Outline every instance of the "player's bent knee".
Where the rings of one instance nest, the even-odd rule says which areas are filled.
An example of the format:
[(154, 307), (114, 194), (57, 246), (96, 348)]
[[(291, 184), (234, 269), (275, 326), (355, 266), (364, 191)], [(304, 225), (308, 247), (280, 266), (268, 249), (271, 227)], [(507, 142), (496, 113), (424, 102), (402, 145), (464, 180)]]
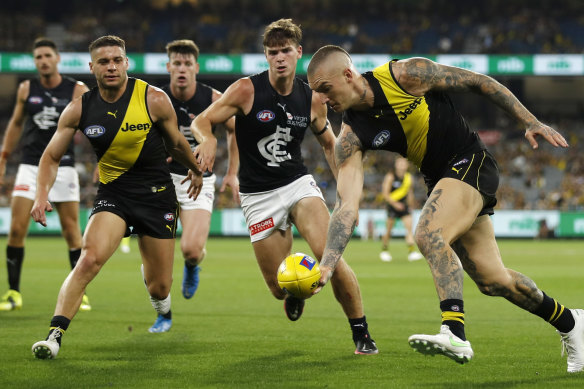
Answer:
[(92, 280), (98, 273), (103, 265), (103, 262), (99, 261), (95, 256), (86, 254), (80, 258), (75, 267), (74, 271), (80, 278)]

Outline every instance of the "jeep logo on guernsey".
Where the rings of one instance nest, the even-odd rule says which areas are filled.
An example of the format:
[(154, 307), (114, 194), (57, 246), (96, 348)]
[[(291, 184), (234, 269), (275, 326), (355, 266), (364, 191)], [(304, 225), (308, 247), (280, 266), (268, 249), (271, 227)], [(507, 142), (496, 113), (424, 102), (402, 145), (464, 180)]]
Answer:
[(105, 128), (99, 125), (91, 125), (93, 126), (86, 127), (83, 131), (86, 136), (90, 138), (95, 138), (100, 136), (104, 134), (105, 132)]
[(272, 219), (270, 216), (270, 218), (252, 225), (249, 228), (251, 236), (252, 235), (254, 235), (260, 232), (274, 227), (273, 217)]
[(389, 131), (388, 130), (384, 130), (377, 134), (372, 143), (374, 147), (378, 148), (382, 146), (388, 142), (391, 136)]
[(272, 111), (268, 110), (261, 110), (263, 111), (258, 112), (256, 116), (257, 119), (262, 122), (268, 122), (274, 119), (275, 118), (275, 114)]
[(125, 132), (130, 131), (140, 131), (145, 130), (143, 131), (149, 130), (151, 125), (148, 123), (131, 124), (127, 122), (126, 121), (125, 126), (126, 127), (121, 127), (121, 130)]
[(313, 258), (306, 256), (304, 256), (302, 260), (301, 260), (299, 264), (302, 266), (306, 267), (308, 270), (312, 270), (316, 262)]
[(420, 97), (416, 99), (404, 110), (399, 112), (399, 119), (401, 120), (405, 120), (422, 102), (422, 98)]

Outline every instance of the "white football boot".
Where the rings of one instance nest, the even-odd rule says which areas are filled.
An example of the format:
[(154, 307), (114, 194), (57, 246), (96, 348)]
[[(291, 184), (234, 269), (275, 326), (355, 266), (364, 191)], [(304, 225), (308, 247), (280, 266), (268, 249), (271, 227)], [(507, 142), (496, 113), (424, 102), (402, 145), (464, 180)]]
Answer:
[(580, 309), (571, 309), (570, 311), (574, 317), (575, 325), (571, 331), (567, 333), (557, 332), (561, 335), (562, 349), (562, 357), (566, 352), (567, 356), (567, 372), (572, 373), (579, 372), (584, 370), (584, 310)]
[(380, 257), (381, 261), (385, 262), (389, 262), (392, 261), (392, 257), (389, 251), (383, 251), (380, 253)]
[(447, 325), (442, 325), (440, 331), (437, 335), (432, 335), (416, 334), (409, 337), (408, 341), (411, 347), (423, 354), (432, 356), (439, 354), (446, 356), (461, 364), (467, 363), (473, 358), (474, 354), (469, 341), (463, 341), (452, 333)]
[(57, 340), (62, 334), (61, 329), (57, 327), (51, 331), (49, 337), (45, 340), (37, 342), (32, 346), (32, 351), (34, 355), (37, 359), (52, 359), (56, 357), (59, 351), (60, 346)]

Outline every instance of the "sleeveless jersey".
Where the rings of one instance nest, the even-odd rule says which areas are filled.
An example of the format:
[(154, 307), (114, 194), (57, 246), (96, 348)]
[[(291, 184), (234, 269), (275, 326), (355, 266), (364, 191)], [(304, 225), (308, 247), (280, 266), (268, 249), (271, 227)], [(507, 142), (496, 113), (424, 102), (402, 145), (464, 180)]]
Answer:
[(463, 117), (455, 108), (448, 95), (441, 92), (430, 92), (421, 97), (410, 95), (399, 85), (390, 68), (391, 61), (363, 74), (374, 92), (374, 107), (364, 111), (349, 109), (343, 114), (343, 121), (350, 125), (362, 144), (364, 150), (385, 150), (399, 153), (415, 164), (420, 170), (427, 182), (440, 179), (448, 165), (458, 155), (469, 152), (477, 152), (486, 148), (476, 133), (471, 131)]
[(403, 177), (398, 177), (394, 172), (394, 178), (391, 189), (390, 194), (390, 198), (395, 201), (405, 202), (407, 198), (407, 195), (411, 187), (412, 182), (412, 178), (410, 173), (406, 172)]
[(240, 169), (239, 173), (240, 193), (252, 193), (272, 190), (283, 186), (306, 174), (307, 170), (303, 162), (301, 151), (301, 144), (310, 121), (312, 92), (306, 83), (295, 77), (292, 93), (284, 97), (276, 92), (269, 82), (268, 70), (250, 77), (254, 87), (254, 100), (252, 108), (248, 115), (236, 115), (236, 138), (238, 147), (240, 151)]
[[(63, 110), (72, 99), (76, 82), (74, 79), (62, 75), (62, 82), (56, 87), (52, 89), (47, 89), (42, 86), (39, 79), (31, 79), (29, 93), (25, 105), (25, 110), (28, 116), (26, 120), (21, 140), (23, 141), (21, 163), (33, 165), (38, 165), (42, 154), (56, 130), (59, 118)], [(72, 141), (60, 162), (60, 166), (74, 166), (74, 158), (73, 143)]]
[[(170, 89), (170, 85), (166, 85), (162, 88), (170, 98), (177, 116), (179, 130), (185, 137), (189, 143), (192, 151), (198, 144), (191, 131), (190, 126), (195, 117), (208, 107), (212, 102), (212, 87), (197, 81), (196, 91), (192, 98), (187, 101), (181, 101), (173, 96)], [(169, 166), (171, 173), (182, 175), (187, 175), (188, 169), (176, 161), (172, 160)], [(205, 177), (212, 175), (212, 173), (206, 172), (202, 175)]]
[(156, 124), (152, 122), (146, 103), (147, 83), (139, 79), (129, 78), (124, 94), (115, 103), (108, 103), (102, 99), (97, 87), (84, 94), (82, 100), (82, 112), (79, 128), (88, 138), (97, 156), (100, 178), (99, 190), (108, 190), (132, 198), (132, 196), (144, 201), (152, 195), (165, 190), (174, 190), (166, 158), (166, 153), (161, 133)]

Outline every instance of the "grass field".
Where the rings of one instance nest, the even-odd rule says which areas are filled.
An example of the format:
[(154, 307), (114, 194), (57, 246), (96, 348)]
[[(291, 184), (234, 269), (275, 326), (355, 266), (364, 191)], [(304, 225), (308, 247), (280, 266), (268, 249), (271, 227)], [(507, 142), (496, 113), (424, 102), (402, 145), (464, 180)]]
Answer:
[[(439, 330), (440, 311), (430, 272), (424, 261), (408, 263), (404, 241), (395, 240), (392, 247), (393, 263), (383, 263), (378, 258), (379, 242), (353, 240), (347, 249), (346, 257), (359, 278), (370, 330), (381, 352), (375, 356), (355, 356), (349, 326), (329, 287), (308, 301), (302, 318), (297, 322), (287, 321), (281, 302), (271, 297), (256, 265), (248, 239), (209, 239), (198, 292), (192, 300), (184, 300), (180, 292), (182, 261), (176, 253), (173, 290), (173, 328), (166, 334), (151, 334), (146, 331), (156, 318), (140, 276), (140, 259), (135, 239), (130, 254), (116, 253), (87, 290), (94, 310), (79, 313), (70, 326), (56, 360), (34, 360), (30, 345), (46, 336), (59, 287), (68, 273), (63, 239), (33, 237), (28, 239), (21, 286), (25, 305), (21, 311), (0, 312), (0, 388), (186, 388), (224, 387), (243, 388), (339, 388), (343, 387), (426, 388), (535, 388), (584, 387), (584, 373), (567, 375), (565, 358), (560, 357), (560, 338), (548, 324), (501, 299), (482, 296), (469, 278), (465, 280), (466, 332), (475, 352), (475, 359), (463, 367), (444, 357), (426, 357), (411, 350), (406, 340), (412, 333), (435, 333)], [(584, 307), (584, 241), (501, 241), (500, 246), (506, 265), (533, 278), (542, 289), (568, 307)], [(6, 271), (3, 259), (0, 266), (0, 294), (6, 290)], [(304, 242), (296, 240), (293, 250), (307, 251)], [(5, 247), (5, 237), (0, 242)]]

